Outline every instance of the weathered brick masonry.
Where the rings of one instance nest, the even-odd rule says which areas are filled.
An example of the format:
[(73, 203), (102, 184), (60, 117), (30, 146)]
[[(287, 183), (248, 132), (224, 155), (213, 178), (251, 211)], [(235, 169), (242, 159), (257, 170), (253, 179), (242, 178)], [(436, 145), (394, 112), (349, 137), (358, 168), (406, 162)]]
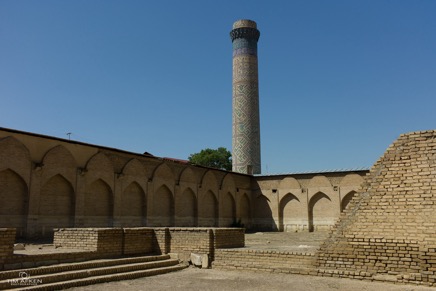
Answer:
[(154, 232), (152, 228), (123, 228), (123, 250), (124, 250), (123, 254), (126, 255), (147, 254), (153, 252), (153, 242)]
[(12, 256), (13, 252), (13, 249), (15, 240), (16, 230), (11, 228), (0, 228), (0, 262), (2, 262), (8, 257)]
[(119, 256), (123, 254), (123, 228), (94, 228), (78, 229), (72, 228), (70, 229), (55, 229), (54, 242), (54, 246), (59, 247), (70, 248), (86, 250), (98, 252), (103, 256), (113, 257), (114, 256)]
[(115, 258), (120, 256), (154, 254), (163, 254), (172, 253), (177, 254), (179, 259), (185, 262), (189, 260), (191, 252), (203, 255), (208, 255), (209, 259), (213, 260), (216, 247), (226, 247), (235, 248), (244, 247), (244, 229), (232, 228), (83, 228), (71, 228), (69, 229), (56, 229), (54, 235), (54, 246), (63, 249), (66, 252), (34, 255), (25, 255), (13, 254), (13, 247), (15, 239), (15, 229), (0, 229), (0, 270), (33, 267), (102, 258)]
[(98, 253), (100, 257), (113, 257), (125, 255), (155, 253), (160, 254), (173, 253), (177, 253), (182, 260), (187, 261), (191, 253), (206, 254), (213, 260), (215, 248), (233, 248), (244, 247), (245, 243), (244, 234), (244, 229), (236, 228), (87, 228), (85, 229), (75, 228), (69, 229), (59, 229), (54, 232), (54, 243), (56, 247), (72, 248), (93, 251)]
[(401, 135), (399, 139), (392, 144), (372, 168), (366, 179), (362, 189), (353, 199), (334, 228), (330, 236), (321, 247), (318, 257), (317, 264), (320, 269), (341, 271), (335, 274), (342, 276), (350, 276), (343, 271), (354, 271), (361, 272), (364, 276), (374, 278), (382, 276), (391, 280), (402, 282), (421, 282), (431, 285), (436, 285), (436, 131), (422, 131)]
[(315, 259), (315, 255), (310, 253), (282, 252), (266, 250), (258, 250), (248, 249), (244, 250), (232, 249), (215, 249), (215, 260), (213, 263), (213, 268), (226, 269), (232, 269), (281, 273), (309, 274), (316, 275), (317, 273), (314, 267)]
[(147, 154), (138, 154), (110, 148), (8, 129), (0, 128), (0, 227), (17, 228), (17, 237), (52, 237), (54, 228), (161, 227), (228, 227), (239, 221), (246, 228), (269, 230), (300, 231), (329, 229), (362, 182), (366, 171), (345, 171), (341, 172), (267, 176), (252, 176), (192, 165), (186, 162), (157, 157)]

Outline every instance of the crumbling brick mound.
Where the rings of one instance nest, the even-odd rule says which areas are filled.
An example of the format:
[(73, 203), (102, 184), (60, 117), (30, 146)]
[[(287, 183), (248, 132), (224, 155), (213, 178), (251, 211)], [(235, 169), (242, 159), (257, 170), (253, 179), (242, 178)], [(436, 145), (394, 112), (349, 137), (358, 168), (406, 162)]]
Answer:
[(352, 200), (332, 230), (329, 237), (322, 245), (318, 254), (317, 267), (324, 270), (333, 269), (353, 273), (357, 272), (376, 279), (384, 277), (397, 282), (408, 282), (423, 283), (436, 286), (436, 130), (403, 134), (389, 147), (385, 153), (375, 164), (367, 175), (361, 188)]

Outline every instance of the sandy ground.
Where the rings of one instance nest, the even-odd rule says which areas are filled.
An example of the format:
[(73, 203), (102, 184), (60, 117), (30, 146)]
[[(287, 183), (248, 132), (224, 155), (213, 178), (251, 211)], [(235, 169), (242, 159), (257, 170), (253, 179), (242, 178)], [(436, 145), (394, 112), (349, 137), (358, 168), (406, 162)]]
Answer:
[(92, 285), (84, 287), (80, 287), (68, 289), (74, 291), (116, 291), (121, 290), (125, 291), (136, 290), (158, 291), (165, 290), (204, 290), (217, 291), (230, 290), (234, 291), (245, 290), (266, 290), (270, 291), (277, 290), (310, 291), (314, 290), (317, 291), (344, 290), (375, 291), (379, 290), (388, 291), (435, 291), (436, 288), (410, 285), (398, 285), (386, 283), (374, 282), (337, 278), (308, 276), (285, 274), (258, 273), (243, 271), (228, 271), (209, 269), (199, 269), (191, 267), (181, 271), (155, 276), (131, 280)]

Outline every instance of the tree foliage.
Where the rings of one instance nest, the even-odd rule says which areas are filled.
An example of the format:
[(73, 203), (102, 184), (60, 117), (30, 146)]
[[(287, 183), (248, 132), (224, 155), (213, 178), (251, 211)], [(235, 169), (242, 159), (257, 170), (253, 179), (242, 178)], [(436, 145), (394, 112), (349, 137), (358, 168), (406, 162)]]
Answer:
[(192, 163), (197, 165), (231, 171), (232, 167), (232, 163), (231, 154), (227, 149), (223, 147), (219, 147), (218, 149), (213, 149), (207, 148), (202, 150), (198, 153), (191, 154), (188, 159)]

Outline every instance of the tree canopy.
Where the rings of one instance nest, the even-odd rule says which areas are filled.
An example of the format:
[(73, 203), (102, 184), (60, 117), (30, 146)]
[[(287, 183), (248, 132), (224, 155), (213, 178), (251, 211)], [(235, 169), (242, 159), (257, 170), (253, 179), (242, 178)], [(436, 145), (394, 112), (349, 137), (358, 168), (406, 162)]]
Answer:
[(232, 167), (232, 163), (231, 154), (227, 149), (223, 147), (219, 147), (218, 149), (213, 149), (207, 148), (202, 150), (198, 153), (191, 154), (188, 159), (191, 163), (198, 165), (225, 170), (231, 171)]

